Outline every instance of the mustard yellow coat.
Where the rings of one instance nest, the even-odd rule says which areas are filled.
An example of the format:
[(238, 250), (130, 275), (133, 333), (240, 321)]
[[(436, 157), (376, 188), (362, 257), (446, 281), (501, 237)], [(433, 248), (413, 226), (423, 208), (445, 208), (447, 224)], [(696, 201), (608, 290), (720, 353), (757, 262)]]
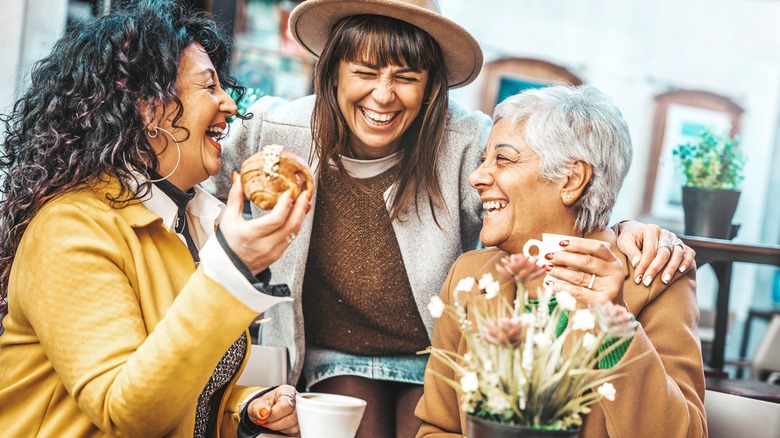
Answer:
[[(117, 436), (140, 437), (181, 437), (193, 435), (197, 399), (222, 356), (257, 315), (204, 273), (202, 267), (195, 269), (191, 255), (176, 235), (163, 225), (161, 219), (138, 202), (123, 208), (112, 208), (106, 197), (111, 192), (115, 197), (118, 184), (114, 181), (84, 188), (48, 202), (33, 219), (24, 234), (16, 255), (9, 283), (9, 313), (4, 320), (6, 331), (0, 338), (0, 435), (11, 437), (94, 437)], [(232, 381), (222, 400), (219, 422), (222, 436), (236, 436), (239, 403), (256, 388), (236, 387)]]
[[(646, 352), (651, 352), (619, 370), (629, 374), (613, 381), (617, 393), (615, 401), (603, 400), (592, 406), (593, 410), (586, 418), (581, 434), (581, 438), (651, 437), (670, 438), (707, 436), (706, 419), (703, 404), (705, 389), (702, 358), (697, 328), (699, 316), (695, 283), (695, 266), (682, 275), (676, 274), (668, 286), (654, 280), (649, 288), (633, 283), (633, 270), (624, 255), (617, 249), (614, 233), (609, 229), (590, 237), (609, 242), (612, 248), (627, 268), (623, 293), (626, 303), (640, 324), (637, 331), (621, 361), (626, 362)], [(424, 394), (414, 413), (424, 421), (417, 437), (448, 438), (465, 435), (467, 418), (459, 409), (460, 399), (452, 388), (430, 372), (425, 373)], [(459, 280), (470, 276), (478, 279), (487, 272), (500, 281), (500, 294), (509, 299), (514, 297), (515, 283), (495, 270), (495, 265), (506, 253), (494, 248), (466, 252), (454, 263), (439, 295), (445, 303), (452, 303), (454, 290)], [(435, 321), (432, 345), (463, 354), (467, 353), (467, 346), (453, 318), (444, 316)], [(432, 357), (427, 367), (453, 379), (453, 370)]]

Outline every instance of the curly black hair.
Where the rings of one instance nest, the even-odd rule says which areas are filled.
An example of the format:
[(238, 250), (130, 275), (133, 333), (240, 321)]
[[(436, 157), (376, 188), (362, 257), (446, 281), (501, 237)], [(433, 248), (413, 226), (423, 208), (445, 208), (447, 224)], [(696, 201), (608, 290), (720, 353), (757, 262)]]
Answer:
[[(142, 0), (89, 23), (73, 26), (55, 45), (50, 55), (34, 64), (29, 88), (13, 107), (10, 114), (0, 116), (6, 130), (0, 150), (0, 252), (0, 317), (5, 310), (9, 276), (15, 254), (24, 231), (33, 217), (49, 199), (67, 192), (90, 180), (112, 176), (122, 182), (121, 192), (108, 201), (144, 196), (150, 189), (148, 170), (157, 168), (157, 157), (145, 137), (144, 121), (138, 104), (153, 108), (175, 103), (173, 125), (181, 118), (182, 106), (174, 91), (180, 55), (192, 43), (199, 42), (208, 53), (224, 88), (231, 91), (238, 103), (246, 92), (230, 73), (230, 51), (232, 42), (210, 17), (172, 0)], [(128, 181), (139, 187), (134, 195), (129, 188)]]

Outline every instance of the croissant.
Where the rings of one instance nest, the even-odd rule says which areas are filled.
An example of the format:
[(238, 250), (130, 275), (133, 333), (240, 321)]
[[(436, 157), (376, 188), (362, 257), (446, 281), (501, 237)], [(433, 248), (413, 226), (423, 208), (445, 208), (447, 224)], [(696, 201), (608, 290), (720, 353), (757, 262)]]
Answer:
[(312, 173), (302, 159), (293, 153), (285, 150), (279, 145), (267, 145), (244, 161), (241, 166), (241, 178), (245, 195), (253, 203), (263, 210), (270, 210), (275, 206), (281, 194), (288, 190), (292, 190), (292, 196), (295, 200), (302, 192), (314, 188)]

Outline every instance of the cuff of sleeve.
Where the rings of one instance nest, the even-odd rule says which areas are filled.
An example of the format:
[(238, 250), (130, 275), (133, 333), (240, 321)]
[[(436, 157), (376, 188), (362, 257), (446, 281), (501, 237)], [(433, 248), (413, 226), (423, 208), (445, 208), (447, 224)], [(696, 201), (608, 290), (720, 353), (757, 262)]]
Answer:
[[(255, 278), (256, 282), (250, 281), (233, 262), (217, 238), (218, 231), (208, 239), (200, 252), (201, 262), (205, 274), (220, 285), (249, 308), (258, 313), (263, 313), (274, 305), (283, 302), (294, 301), (289, 296), (289, 289), (284, 285), (268, 286), (262, 281), (270, 279), (270, 270), (263, 271), (259, 276)], [(259, 284), (260, 294), (254, 285)], [(248, 268), (244, 267), (248, 273)]]
[(241, 404), (240, 411), (240, 420), (237, 435), (240, 438), (246, 438), (255, 437), (261, 433), (270, 432), (274, 432), (274, 431), (254, 423), (249, 417), (248, 410), (249, 403), (253, 400), (277, 388), (277, 386), (273, 386), (256, 392), (247, 397)]

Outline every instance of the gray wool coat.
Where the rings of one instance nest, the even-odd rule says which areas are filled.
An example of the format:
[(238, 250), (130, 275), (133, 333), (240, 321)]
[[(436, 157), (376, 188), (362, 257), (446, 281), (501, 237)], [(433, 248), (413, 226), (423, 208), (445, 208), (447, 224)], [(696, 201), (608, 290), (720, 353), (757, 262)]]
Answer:
[[(477, 167), (491, 127), (491, 118), (480, 112), (470, 112), (450, 100), (446, 134), (438, 169), (442, 191), (447, 211), (437, 211), (437, 219), (441, 228), (436, 225), (428, 205), (427, 193), (419, 195), (419, 219), (413, 208), (399, 220), (392, 222), (418, 309), (431, 338), (434, 321), (426, 308), (430, 298), (438, 294), (452, 264), (462, 252), (473, 249), (477, 246), (481, 224), (481, 202), (476, 192), (468, 183), (468, 176)], [(231, 124), (229, 134), (222, 142), (222, 172), (202, 185), (215, 194), (229, 192), (231, 172), (240, 168), (242, 161), (265, 145), (278, 144), (306, 159), (312, 158), (312, 170), (316, 176), (318, 163), (312, 152), (311, 115), (314, 105), (314, 95), (289, 102), (276, 97), (263, 97), (249, 109), (255, 116), (246, 122), (238, 119)], [(295, 384), (300, 377), (305, 350), (304, 321), (302, 311), (302, 287), (316, 205), (313, 198), (311, 211), (307, 216), (297, 237), (281, 258), (271, 266), (274, 283), (286, 283), (291, 289), (294, 302), (278, 304), (264, 314), (271, 320), (263, 324), (261, 332), (261, 345), (287, 347), (290, 363), (288, 376), (290, 384)], [(263, 213), (253, 207), (253, 214), (257, 216)], [(391, 187), (385, 195), (389, 205), (389, 194)]]

